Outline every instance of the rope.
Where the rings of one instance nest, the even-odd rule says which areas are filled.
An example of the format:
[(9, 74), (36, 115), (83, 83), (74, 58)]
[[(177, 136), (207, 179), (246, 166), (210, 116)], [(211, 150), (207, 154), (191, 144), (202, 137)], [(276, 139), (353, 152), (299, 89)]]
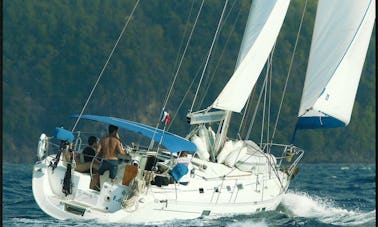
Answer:
[(277, 117), (276, 120), (273, 133), (272, 135), (271, 142), (273, 142), (280, 114), (284, 98), (286, 91), (288, 80), (290, 76), (292, 66), (296, 50), (298, 41), (299, 40), (299, 36), (303, 22), (305, 12), (307, 4), (307, 0), (305, 2), (305, 4), (302, 13), (300, 24), (298, 30), (294, 47), (292, 56), (291, 57), (290, 63), (288, 71), (284, 88), (280, 104)]
[(93, 94), (93, 93), (97, 86), (111, 58), (117, 46), (131, 19), (140, 0), (137, 0), (137, 1), (132, 10), (130, 15), (127, 20), (116, 42), (111, 52), (108, 57), (108, 58), (101, 71), (94, 86), (91, 91), (90, 94), (87, 99), (71, 131), (73, 132), (75, 129), (77, 125), (80, 120), (82, 115), (88, 104)]
[(197, 89), (193, 100), (192, 105), (190, 109), (190, 112), (192, 112), (194, 104), (196, 100), (196, 98), (198, 94), (199, 89), (203, 79), (205, 71), (206, 71), (208, 62), (211, 55), (214, 44), (218, 35), (218, 34), (222, 20), (228, 1), (229, 0), (226, 0), (222, 12), (221, 16), (219, 20), (217, 28), (212, 42), (210, 49), (208, 53), (207, 59), (204, 67), (202, 73)]

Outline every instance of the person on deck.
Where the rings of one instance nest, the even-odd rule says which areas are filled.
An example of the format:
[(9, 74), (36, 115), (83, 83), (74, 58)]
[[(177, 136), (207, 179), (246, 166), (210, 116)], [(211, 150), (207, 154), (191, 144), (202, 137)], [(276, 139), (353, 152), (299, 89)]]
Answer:
[(192, 169), (191, 163), (191, 159), (187, 156), (189, 155), (184, 151), (183, 152), (182, 151), (177, 159), (177, 164), (182, 164), (188, 167), (188, 172), (179, 179), (178, 183), (184, 185), (188, 185), (188, 184), (190, 180), (190, 173)]
[[(82, 151), (83, 158), (83, 162), (80, 161), (81, 159), (78, 154), (74, 156), (78, 158), (76, 160), (75, 158), (76, 164), (75, 170), (79, 172), (89, 172), (89, 171), (92, 161), (96, 154), (97, 145), (98, 141), (98, 138), (94, 136), (89, 136), (88, 141), (88, 146), (84, 148), (83, 153)], [(96, 159), (93, 163), (93, 172), (97, 172), (97, 171), (99, 168), (99, 163)]]
[(109, 170), (109, 176), (114, 184), (116, 179), (118, 168), (118, 154), (125, 155), (127, 154), (123, 149), (120, 140), (118, 136), (118, 127), (113, 125), (109, 125), (109, 135), (101, 139), (97, 148), (98, 153), (103, 155), (103, 160), (98, 172), (94, 177), (94, 179), (91, 183), (91, 188), (94, 189), (99, 190), (98, 185), (99, 187), (99, 175), (103, 175), (106, 170)]

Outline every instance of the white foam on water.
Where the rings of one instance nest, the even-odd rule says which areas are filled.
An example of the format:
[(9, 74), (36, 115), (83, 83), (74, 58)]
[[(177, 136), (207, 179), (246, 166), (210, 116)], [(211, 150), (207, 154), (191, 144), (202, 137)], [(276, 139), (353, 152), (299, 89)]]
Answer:
[(267, 227), (269, 226), (264, 220), (259, 222), (247, 221), (242, 221), (237, 223), (233, 223), (226, 226), (228, 227), (252, 227), (250, 226), (257, 227)]
[(349, 210), (342, 208), (336, 207), (333, 201), (331, 200), (315, 196), (311, 196), (306, 193), (300, 192), (288, 192), (284, 197), (282, 203), (294, 216), (317, 219), (318, 221), (329, 224), (342, 225), (355, 225), (367, 223), (374, 221), (376, 218), (376, 210), (368, 212), (364, 212)]
[[(65, 225), (64, 225), (58, 221), (51, 218), (31, 218), (19, 217), (15, 217), (4, 221), (3, 219), (3, 226), (14, 226), (18, 227), (18, 226), (22, 227), (27, 226), (38, 226), (36, 227), (43, 226), (55, 226), (53, 225), (62, 226), (67, 226)], [(69, 225), (72, 226), (74, 225)]]

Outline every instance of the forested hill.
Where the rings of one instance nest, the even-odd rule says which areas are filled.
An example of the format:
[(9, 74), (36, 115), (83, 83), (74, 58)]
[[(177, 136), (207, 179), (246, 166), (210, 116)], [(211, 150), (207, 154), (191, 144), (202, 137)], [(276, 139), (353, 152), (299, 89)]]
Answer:
[[(38, 139), (42, 132), (52, 137), (55, 127), (60, 126), (70, 129), (74, 126), (70, 115), (81, 111), (134, 5), (136, 0), (76, 0), (3, 0), (3, 161), (30, 163), (35, 159)], [(202, 1), (141, 0), (105, 71), (86, 108), (84, 113), (113, 116), (140, 122), (153, 126), (157, 123), (167, 93), (180, 62), (180, 58)], [(300, 131), (297, 136), (296, 145), (305, 149), (304, 160), (308, 162), (373, 162), (375, 158), (376, 124), (375, 75), (375, 27), (356, 98), (351, 123), (345, 128), (336, 129)], [(167, 108), (175, 118), (169, 130), (185, 137), (188, 127), (185, 116), (191, 105), (205, 62), (225, 1), (206, 0), (181, 65), (176, 82), (167, 104)], [(198, 103), (202, 103), (201, 108), (208, 106), (215, 98), (233, 72), (250, 4), (249, 0), (229, 0), (220, 32), (207, 67), (197, 101), (193, 108), (199, 109)], [(308, 3), (288, 86), (275, 138), (276, 143), (289, 143), (294, 129), (306, 69), (317, 1), (313, 0)], [(286, 77), (305, 0), (292, 0), (274, 52), (272, 85), (275, 91), (282, 91)], [(280, 99), (280, 95), (274, 95), (272, 103), (272, 120), (276, 117)], [(238, 121), (231, 126), (230, 134), (236, 132), (239, 126)], [(259, 140), (258, 131), (250, 139)], [(187, 87), (191, 87), (181, 105)], [(234, 114), (233, 118), (238, 119), (242, 114)], [(206, 90), (208, 95), (202, 100)]]

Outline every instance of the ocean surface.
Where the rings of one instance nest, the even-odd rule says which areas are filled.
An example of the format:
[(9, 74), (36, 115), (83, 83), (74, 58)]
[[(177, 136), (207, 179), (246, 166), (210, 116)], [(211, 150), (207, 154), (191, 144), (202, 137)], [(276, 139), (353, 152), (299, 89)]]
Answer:
[[(231, 227), (248, 226), (256, 226), (260, 227), (271, 226), (376, 226), (376, 164), (300, 164), (300, 172), (293, 180), (288, 192), (276, 211), (264, 212), (248, 215), (225, 216), (221, 217), (197, 219), (185, 221), (174, 221), (166, 223), (157, 223), (149, 226), (227, 226)], [(3, 226), (109, 226), (109, 224), (98, 223), (94, 221), (60, 221), (50, 217), (40, 210), (33, 198), (31, 178), (33, 165), (27, 164), (12, 164), (4, 163), (3, 167), (2, 222)], [(110, 226), (125, 226), (123, 223)]]

